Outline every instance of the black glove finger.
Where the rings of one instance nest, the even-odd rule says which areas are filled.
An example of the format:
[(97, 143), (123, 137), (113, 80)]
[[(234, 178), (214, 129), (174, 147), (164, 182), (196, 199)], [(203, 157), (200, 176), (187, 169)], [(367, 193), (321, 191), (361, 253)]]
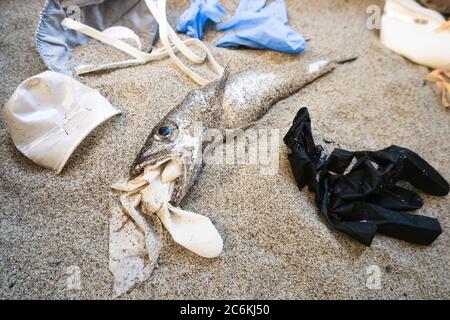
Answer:
[(299, 189), (301, 189), (306, 185), (320, 197), (318, 193), (319, 192), (318, 183), (316, 178), (317, 168), (321, 155), (322, 150), (321, 146), (316, 146), (313, 139), (311, 129), (311, 124), (309, 114), (307, 108), (301, 108), (298, 112), (289, 131), (284, 138), (285, 143), (292, 153), (288, 155), (292, 171)]
[(367, 157), (369, 158), (378, 165), (380, 166), (384, 166), (390, 163), (394, 163), (397, 162), (400, 156), (399, 151), (399, 147), (395, 146), (391, 146), (377, 151), (356, 151), (354, 152), (354, 156), (358, 159), (364, 158)]
[(370, 196), (367, 200), (369, 202), (387, 209), (402, 211), (415, 210), (420, 208), (423, 206), (423, 202), (421, 198), (418, 194), (414, 192), (397, 186), (393, 186), (388, 189)]
[(387, 209), (372, 204), (360, 202), (354, 208), (354, 210), (365, 212), (361, 215), (368, 216), (377, 216), (378, 220), (372, 222), (376, 223), (378, 227), (378, 232), (382, 233), (389, 236), (417, 244), (425, 245), (429, 245), (443, 232), (437, 219), (419, 215), (403, 213)]
[(371, 246), (374, 237), (378, 229), (377, 225), (371, 222), (344, 221), (336, 224), (334, 228), (346, 234), (352, 238), (367, 246)]
[(322, 149), (321, 145), (316, 145), (313, 138), (311, 128), (311, 122), (307, 108), (301, 108), (298, 112), (295, 118), (291, 127), (284, 138), (284, 143), (292, 150), (301, 148), (316, 168), (321, 157)]
[(391, 183), (399, 180), (403, 180), (407, 181), (417, 188), (432, 195), (443, 196), (449, 193), (449, 184), (435, 169), (416, 153), (408, 149), (393, 145), (385, 149), (373, 152), (363, 151), (354, 153), (355, 157), (360, 158), (366, 156), (370, 156), (377, 164), (381, 166), (380, 172), (384, 171), (386, 175), (385, 179), (390, 177), (391, 181), (387, 180), (385, 181)]
[(303, 152), (295, 152), (288, 155), (288, 157), (295, 180), (300, 190), (307, 185), (311, 191), (318, 192), (318, 185), (316, 179), (316, 171), (313, 164), (309, 160)]
[(407, 181), (417, 188), (420, 189), (429, 194), (439, 196), (443, 196), (449, 194), (449, 184), (437, 171), (416, 153), (406, 148), (402, 148), (402, 152), (404, 161), (404, 167), (400, 175), (400, 179)]
[(419, 215), (415, 215), (403, 213), (398, 213), (404, 216), (400, 219), (390, 220), (378, 224), (378, 232), (389, 236), (420, 245), (431, 245), (438, 237), (442, 232), (442, 230), (438, 220), (433, 218)]
[(369, 203), (361, 202), (347, 204), (341, 207), (341, 213), (334, 212), (337, 217), (335, 224), (336, 229), (344, 232), (350, 236), (363, 243), (369, 246), (376, 231), (389, 236), (410, 242), (423, 245), (430, 245), (442, 232), (441, 226), (437, 220), (433, 218), (417, 215), (413, 215), (394, 211)]

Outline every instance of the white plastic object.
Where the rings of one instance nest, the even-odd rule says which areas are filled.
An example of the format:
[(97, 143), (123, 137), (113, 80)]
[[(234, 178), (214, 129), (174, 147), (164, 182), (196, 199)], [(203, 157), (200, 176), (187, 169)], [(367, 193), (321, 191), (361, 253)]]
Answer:
[(118, 191), (129, 192), (140, 191), (136, 189), (138, 189), (149, 183), (153, 180), (160, 175), (160, 166), (155, 168), (146, 168), (142, 174), (135, 178), (131, 180), (127, 181), (120, 181), (113, 184), (111, 188)]
[(121, 204), (124, 210), (114, 207), (111, 214), (110, 227), (110, 241), (109, 245), (110, 259), (109, 266), (114, 278), (114, 297), (117, 297), (128, 291), (132, 287), (148, 278), (151, 274), (156, 264), (162, 248), (163, 238), (163, 233), (162, 224), (156, 216), (150, 221), (146, 220), (136, 209), (142, 197), (138, 194), (133, 196), (121, 196)]
[(169, 204), (164, 204), (157, 214), (165, 228), (166, 228), (176, 242), (191, 251), (203, 257), (212, 258), (219, 256), (223, 248), (223, 241), (219, 233), (210, 220), (210, 219), (204, 216), (183, 210), (177, 207), (174, 207)]
[[(148, 217), (158, 217), (161, 223), (171, 235), (174, 241), (191, 251), (203, 257), (210, 258), (217, 257), (222, 252), (223, 246), (223, 241), (220, 235), (210, 219), (202, 215), (183, 210), (173, 206), (169, 203), (175, 187), (175, 179), (179, 177), (182, 173), (182, 165), (180, 161), (176, 159), (169, 159), (171, 160), (163, 161), (145, 169), (143, 173), (137, 177), (127, 182), (121, 182), (113, 184), (112, 188), (121, 191), (120, 201), (124, 210), (132, 219), (137, 227), (144, 233), (149, 232), (144, 214)], [(142, 211), (136, 209), (140, 203)], [(162, 181), (164, 176), (167, 181)]]
[(126, 27), (120, 26), (112, 26), (102, 31), (103, 33), (104, 34), (116, 39), (123, 40), (129, 40), (133, 41), (137, 48), (140, 50), (142, 49), (142, 43), (138, 35), (131, 29)]
[(167, 183), (173, 181), (182, 175), (182, 171), (183, 167), (180, 161), (176, 160), (173, 159), (168, 162), (164, 168), (163, 173), (162, 171), (161, 179), (163, 183)]
[(436, 69), (438, 68), (448, 70), (450, 69), (450, 28), (445, 27), (446, 21), (444, 17), (436, 11), (422, 7), (416, 1), (410, 0), (387, 0), (385, 6), (383, 17), (382, 16), (380, 39), (383, 44), (393, 51), (419, 64), (427, 66)]
[(173, 183), (162, 183), (160, 175), (150, 182), (148, 186), (141, 191), (142, 196), (143, 194), (142, 204), (142, 208), (145, 213), (150, 215), (155, 214), (158, 212), (163, 204), (169, 202), (174, 190), (175, 184)]
[(4, 107), (4, 112), (8, 125), (11, 137), (15, 145), (20, 152), (40, 166), (53, 170), (59, 174), (75, 149), (90, 132), (106, 120), (120, 112), (111, 105), (108, 100), (97, 91), (83, 84), (68, 76), (52, 71), (47, 71), (29, 78), (20, 84)]

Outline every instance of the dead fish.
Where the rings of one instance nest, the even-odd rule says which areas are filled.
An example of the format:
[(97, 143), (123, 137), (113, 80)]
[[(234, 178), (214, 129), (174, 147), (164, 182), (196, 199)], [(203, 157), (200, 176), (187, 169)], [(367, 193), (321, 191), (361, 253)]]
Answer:
[(202, 141), (202, 136), (196, 131), (200, 122), (203, 130), (214, 129), (225, 129), (246, 128), (262, 117), (275, 103), (293, 94), (322, 76), (332, 71), (339, 64), (352, 61), (357, 58), (353, 57), (348, 59), (317, 60), (310, 63), (296, 62), (287, 64), (272, 72), (250, 70), (231, 74), (228, 67), (220, 79), (200, 89), (190, 92), (185, 99), (168, 113), (152, 131), (148, 137), (142, 149), (131, 166), (130, 173), (131, 178), (136, 178), (149, 168), (152, 170), (164, 164), (162, 175), (165, 182), (174, 181), (174, 188), (170, 196), (170, 202), (174, 205), (178, 205), (194, 183), (202, 167), (201, 158), (202, 152), (209, 144)]

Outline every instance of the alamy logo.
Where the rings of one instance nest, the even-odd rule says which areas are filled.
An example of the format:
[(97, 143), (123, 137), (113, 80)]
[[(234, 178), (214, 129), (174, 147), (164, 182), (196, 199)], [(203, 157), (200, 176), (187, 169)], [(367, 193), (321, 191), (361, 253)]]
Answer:
[(215, 166), (248, 166), (257, 167), (262, 175), (274, 175), (278, 174), (280, 150), (280, 130), (278, 129), (229, 129), (224, 130), (216, 129), (211, 129), (203, 130), (203, 126), (202, 122), (196, 122), (194, 126), (195, 137), (194, 142), (201, 140), (206, 146), (202, 152), (200, 152), (196, 161)]
[(203, 159), (204, 163), (211, 165), (226, 166), (254, 166), (259, 168), (262, 175), (273, 175), (277, 174), (279, 165), (279, 152), (280, 146), (278, 129), (249, 129), (245, 131), (241, 130), (225, 130), (225, 132), (218, 130), (207, 131), (204, 137), (206, 141), (223, 141), (225, 142), (216, 146), (212, 143), (210, 148), (205, 148)]
[(372, 265), (366, 268), (366, 274), (368, 277), (366, 281), (366, 287), (369, 289), (373, 290), (377, 290), (381, 289), (381, 271), (380, 267), (375, 265)]
[(67, 17), (79, 22), (81, 21), (81, 11), (79, 7), (75, 5), (71, 5), (66, 9), (66, 13)]
[(377, 30), (381, 29), (381, 23), (382, 11), (380, 7), (376, 5), (370, 5), (369, 7), (368, 5), (366, 12), (369, 16), (366, 23), (368, 29), (371, 30)]
[(68, 18), (72, 19), (76, 21), (81, 22), (81, 12), (80, 5), (82, 5), (84, 1), (76, 0), (62, 0), (60, 4), (63, 9), (65, 10), (66, 16)]
[(66, 280), (66, 289), (69, 290), (81, 290), (81, 272), (79, 267), (75, 265), (74, 265), (67, 267), (66, 272), (67, 277)]

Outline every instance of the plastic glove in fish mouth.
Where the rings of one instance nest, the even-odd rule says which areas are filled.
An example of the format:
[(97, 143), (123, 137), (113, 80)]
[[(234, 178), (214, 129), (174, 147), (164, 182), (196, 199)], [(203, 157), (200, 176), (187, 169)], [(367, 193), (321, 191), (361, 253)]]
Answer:
[(148, 137), (141, 151), (132, 164), (130, 171), (130, 177), (134, 179), (145, 174), (146, 171), (153, 170), (160, 168), (166, 163), (176, 163), (179, 174), (175, 176), (168, 170), (172, 171), (173, 165), (161, 168), (163, 169), (162, 179), (166, 182), (170, 182), (168, 176), (173, 177), (171, 181), (175, 182), (174, 190), (171, 196), (170, 202), (175, 205), (179, 204), (195, 181), (195, 180), (201, 169), (202, 138), (201, 133), (197, 131), (196, 125), (204, 125), (200, 118), (195, 117), (196, 113), (188, 111), (197, 108), (202, 108), (206, 111), (209, 107), (208, 103), (202, 91), (196, 90), (189, 94), (187, 98), (176, 108), (171, 111), (152, 131)]
[[(131, 167), (130, 176), (134, 178), (140, 175), (146, 170), (150, 168), (156, 168), (166, 163), (170, 163), (164, 167), (161, 176), (164, 183), (175, 181), (174, 192), (170, 201), (176, 205), (183, 199), (189, 188), (193, 183), (201, 168), (202, 137), (198, 129), (199, 121), (189, 113), (177, 112), (173, 110), (153, 129), (146, 142), (144, 147), (136, 159)], [(188, 99), (180, 105), (178, 109), (189, 110), (188, 104), (208, 108), (207, 102), (202, 95), (200, 91), (195, 91), (190, 94)]]

